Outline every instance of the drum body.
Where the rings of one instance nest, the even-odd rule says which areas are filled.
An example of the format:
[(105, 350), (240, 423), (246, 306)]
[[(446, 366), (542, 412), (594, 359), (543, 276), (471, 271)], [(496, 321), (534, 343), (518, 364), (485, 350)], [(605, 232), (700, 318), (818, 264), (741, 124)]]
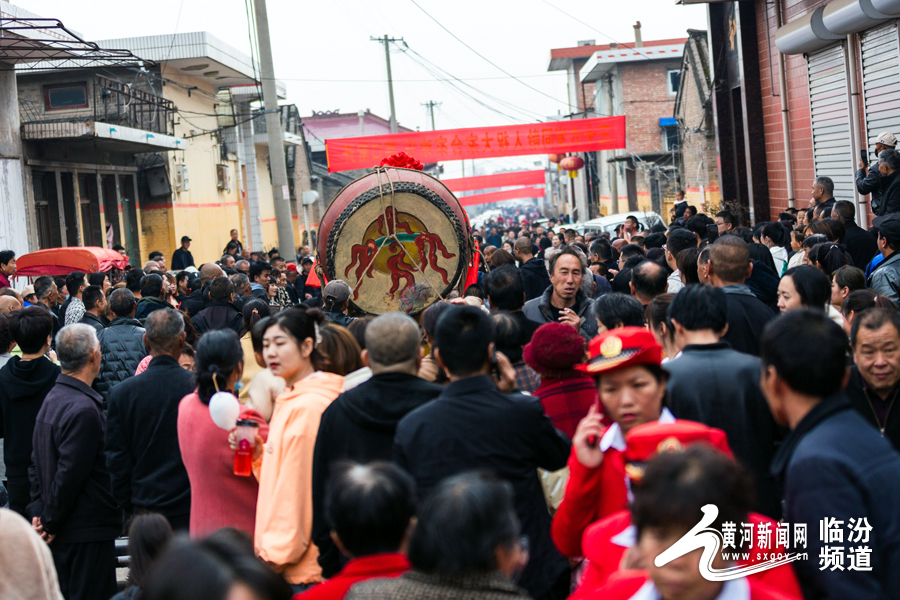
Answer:
[(420, 171), (389, 167), (378, 169), (350, 183), (334, 199), (321, 218), (317, 250), (328, 280), (339, 279), (346, 281), (353, 291), (349, 301), (358, 312), (376, 315), (391, 311), (417, 314), (449, 293), (465, 276), (470, 260), (470, 229), (467, 216), (454, 195), (438, 180)]

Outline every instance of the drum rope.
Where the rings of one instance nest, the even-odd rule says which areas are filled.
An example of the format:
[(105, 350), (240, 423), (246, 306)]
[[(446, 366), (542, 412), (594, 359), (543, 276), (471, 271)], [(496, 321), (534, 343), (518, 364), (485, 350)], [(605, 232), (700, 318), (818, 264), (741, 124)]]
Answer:
[[(353, 290), (353, 294), (355, 295), (363, 280), (366, 272), (377, 257), (386, 243), (390, 240), (395, 241), (403, 253), (409, 258), (413, 268), (425, 279), (426, 283), (430, 286), (441, 301), (445, 299), (440, 291), (430, 280), (423, 270), (419, 268), (413, 256), (408, 252), (403, 244), (397, 236), (396, 220), (398, 220), (398, 214), (394, 202), (394, 187), (387, 167), (381, 166), (375, 168), (375, 172), (377, 180), (382, 211), (382, 216), (387, 230), (387, 234), (380, 245), (367, 264), (365, 270), (362, 271), (363, 275), (357, 282)], [(385, 204), (385, 196), (383, 189), (381, 178), (382, 172), (386, 176), (390, 187), (390, 206), (393, 210), (395, 222), (393, 228), (390, 227), (387, 212), (388, 205)]]

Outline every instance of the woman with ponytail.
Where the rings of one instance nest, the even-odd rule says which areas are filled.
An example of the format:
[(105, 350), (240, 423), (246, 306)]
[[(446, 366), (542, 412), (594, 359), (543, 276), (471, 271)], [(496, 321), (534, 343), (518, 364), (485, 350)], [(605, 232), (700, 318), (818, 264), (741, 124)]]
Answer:
[[(212, 420), (209, 410), (210, 397), (218, 391), (232, 391), (241, 379), (244, 361), (241, 345), (235, 333), (230, 330), (217, 330), (206, 333), (199, 341), (195, 351), (194, 364), (196, 391), (183, 399), (179, 406), (177, 428), (180, 451), (191, 485), (190, 533), (192, 537), (203, 537), (223, 527), (233, 527), (252, 535), (254, 531), (257, 496), (259, 487), (256, 478), (234, 476), (234, 453), (229, 447), (229, 432), (219, 428)], [(256, 420), (260, 425), (259, 434), (264, 441), (268, 433), (268, 426), (258, 413), (247, 407), (242, 407), (239, 418)]]
[(270, 434), (263, 453), (261, 445), (256, 447), (254, 455), (254, 473), (258, 474), (260, 484), (256, 515), (255, 542), (256, 553), (299, 592), (322, 580), (317, 548), (312, 542), (312, 470), (314, 447), (322, 413), (341, 392), (343, 376), (321, 371), (323, 357), (316, 348), (321, 342), (320, 328), (326, 323), (323, 313), (315, 309), (291, 308), (281, 312), (259, 325), (263, 330), (263, 358), (273, 374), (284, 379), (287, 388), (276, 400), (270, 424)]

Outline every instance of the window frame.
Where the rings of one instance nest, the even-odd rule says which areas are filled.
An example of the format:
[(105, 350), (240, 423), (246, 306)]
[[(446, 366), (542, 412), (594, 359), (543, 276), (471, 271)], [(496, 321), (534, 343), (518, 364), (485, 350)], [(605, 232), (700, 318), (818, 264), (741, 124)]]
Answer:
[(672, 80), (671, 76), (673, 72), (678, 74), (679, 82), (680, 86), (680, 82), (681, 68), (667, 68), (666, 79), (666, 84), (667, 94), (670, 96), (676, 96), (678, 92), (678, 86), (672, 87)]
[[(81, 81), (79, 82), (73, 82), (58, 84), (47, 84), (42, 86), (42, 92), (45, 112), (56, 111), (75, 110), (90, 107), (90, 100), (88, 94), (87, 81)], [(72, 88), (77, 88), (79, 87), (83, 90), (85, 100), (83, 104), (60, 107), (52, 107), (50, 100), (50, 92), (61, 89)]]

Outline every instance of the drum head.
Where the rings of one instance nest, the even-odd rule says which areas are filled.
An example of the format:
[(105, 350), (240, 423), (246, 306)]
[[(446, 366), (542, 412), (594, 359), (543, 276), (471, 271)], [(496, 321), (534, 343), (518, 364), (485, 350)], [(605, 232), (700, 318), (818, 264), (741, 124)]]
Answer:
[(327, 239), (326, 271), (329, 279), (343, 279), (354, 290), (350, 299), (353, 306), (361, 312), (375, 315), (395, 310), (414, 315), (449, 293), (457, 283), (467, 264), (467, 244), (463, 225), (445, 201), (432, 190), (418, 183), (393, 182), (393, 192), (389, 185), (371, 189), (357, 197), (337, 217)]

